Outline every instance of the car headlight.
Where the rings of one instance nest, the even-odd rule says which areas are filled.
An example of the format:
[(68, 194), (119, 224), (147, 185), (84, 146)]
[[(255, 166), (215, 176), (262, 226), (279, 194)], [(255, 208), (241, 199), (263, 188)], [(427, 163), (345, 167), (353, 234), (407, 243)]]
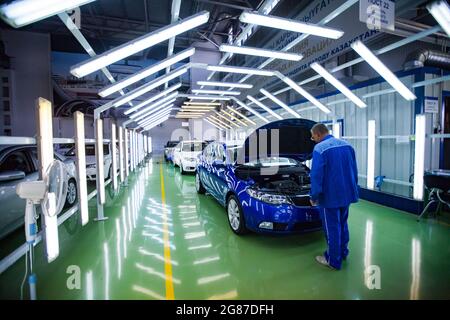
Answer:
[(246, 191), (251, 197), (266, 203), (271, 204), (277, 205), (284, 204), (292, 204), (289, 198), (283, 195), (264, 192), (260, 191), (250, 188), (249, 187)]

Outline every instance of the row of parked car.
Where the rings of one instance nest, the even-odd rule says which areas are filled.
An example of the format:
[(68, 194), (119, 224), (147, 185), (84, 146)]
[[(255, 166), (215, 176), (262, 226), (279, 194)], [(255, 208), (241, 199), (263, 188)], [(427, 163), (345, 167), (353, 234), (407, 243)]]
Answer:
[[(226, 210), (229, 224), (233, 232), (239, 235), (244, 234), (249, 230), (266, 233), (282, 233), (301, 232), (317, 230), (321, 228), (319, 209), (311, 206), (309, 199), (310, 185), (310, 168), (304, 163), (311, 159), (314, 143), (311, 139), (310, 129), (316, 122), (304, 119), (287, 119), (270, 123), (258, 129), (247, 138), (242, 146), (213, 141), (208, 143), (197, 141), (168, 142), (165, 151), (165, 158), (180, 168), (180, 172), (195, 172), (195, 181), (196, 189), (199, 194), (208, 194), (215, 198)], [(259, 141), (259, 133), (264, 131), (264, 135), (272, 130), (277, 130), (279, 138), (278, 148), (267, 148), (266, 154), (250, 156), (250, 141)]]
[[(20, 182), (29, 181), (37, 181), (39, 177), (38, 171), (39, 167), (37, 152), (37, 147), (32, 145), (2, 145), (0, 148), (0, 202), (2, 205), (2, 211), (0, 217), (0, 240), (16, 229), (23, 225), (24, 219), (25, 200), (18, 197), (16, 193), (16, 187)], [(54, 158), (63, 162), (67, 170), (68, 188), (66, 198), (65, 207), (69, 208), (76, 204), (78, 198), (77, 189), (77, 179), (75, 163), (75, 147), (72, 143), (71, 145), (63, 145), (54, 152)], [(86, 172), (87, 180), (92, 181), (96, 180), (95, 148), (94, 144), (87, 144), (85, 149), (86, 155)], [(110, 179), (112, 172), (112, 154), (110, 144), (104, 144), (104, 175), (106, 179)], [(118, 154), (116, 156), (118, 160)]]

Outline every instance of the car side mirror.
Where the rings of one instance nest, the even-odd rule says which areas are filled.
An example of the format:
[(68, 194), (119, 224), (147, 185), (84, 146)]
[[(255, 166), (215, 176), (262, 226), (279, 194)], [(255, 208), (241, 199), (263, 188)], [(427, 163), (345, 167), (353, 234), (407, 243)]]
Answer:
[(0, 172), (0, 181), (2, 182), (18, 180), (25, 178), (25, 172), (17, 170), (18, 171), (6, 171)]

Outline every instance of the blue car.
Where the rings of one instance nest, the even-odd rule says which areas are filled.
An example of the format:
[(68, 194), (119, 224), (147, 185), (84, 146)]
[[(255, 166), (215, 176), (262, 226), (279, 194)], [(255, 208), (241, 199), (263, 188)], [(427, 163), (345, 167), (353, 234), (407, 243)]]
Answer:
[(310, 185), (309, 168), (305, 165), (305, 161), (311, 159), (314, 143), (311, 139), (310, 129), (316, 122), (304, 119), (286, 119), (270, 123), (255, 130), (245, 141), (241, 147), (227, 145), (219, 142), (214, 142), (208, 145), (198, 159), (196, 174), (196, 191), (202, 195), (206, 192), (213, 196), (220, 204), (226, 208), (229, 224), (233, 232), (239, 235), (244, 234), (249, 230), (264, 233), (287, 233), (313, 231), (321, 228), (320, 214), (317, 208), (310, 205), (309, 197)]

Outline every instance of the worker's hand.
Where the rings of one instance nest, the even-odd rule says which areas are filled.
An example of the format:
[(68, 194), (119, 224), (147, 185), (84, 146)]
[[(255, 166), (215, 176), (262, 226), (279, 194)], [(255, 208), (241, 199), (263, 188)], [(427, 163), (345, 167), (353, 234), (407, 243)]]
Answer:
[(312, 206), (317, 206), (318, 205), (318, 201), (314, 201), (311, 199), (310, 198), (310, 202)]

